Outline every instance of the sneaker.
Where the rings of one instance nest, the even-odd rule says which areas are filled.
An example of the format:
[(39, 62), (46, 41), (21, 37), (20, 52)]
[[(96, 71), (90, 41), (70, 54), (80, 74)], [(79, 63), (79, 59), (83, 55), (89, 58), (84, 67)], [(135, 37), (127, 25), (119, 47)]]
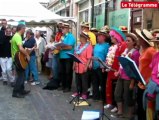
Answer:
[(109, 115), (113, 118), (123, 118), (124, 117), (123, 114), (118, 114), (114, 115)]
[(112, 105), (110, 104), (108, 104), (103, 107), (106, 109), (108, 109), (112, 107)]
[(81, 94), (83, 95), (79, 98), (82, 99), (87, 99), (88, 98), (86, 94)]
[(25, 85), (26, 84), (29, 82), (25, 81)]
[(41, 83), (38, 81), (34, 83), (37, 85), (39, 85)]
[(114, 107), (111, 111), (112, 113), (116, 113), (118, 111), (117, 107)]
[(78, 96), (78, 93), (76, 92), (72, 94), (72, 97), (74, 97)]
[(89, 96), (93, 96), (93, 92), (91, 91), (90, 90)]
[(88, 90), (88, 92), (92, 91), (91, 88), (88, 88), (87, 92)]
[(32, 82), (31, 85), (34, 86), (37, 84), (34, 82)]

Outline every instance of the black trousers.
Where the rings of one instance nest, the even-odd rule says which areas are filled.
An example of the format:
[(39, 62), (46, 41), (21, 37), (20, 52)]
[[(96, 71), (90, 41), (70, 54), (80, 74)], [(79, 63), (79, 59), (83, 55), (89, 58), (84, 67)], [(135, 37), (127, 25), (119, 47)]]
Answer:
[(63, 90), (64, 89), (68, 88), (66, 89), (71, 89), (72, 83), (73, 71), (72, 67), (73, 69), (73, 63), (72, 59), (68, 58), (70, 59), (60, 59), (60, 76), (62, 83)]
[(146, 112), (143, 108), (143, 96), (144, 90), (143, 90), (138, 87), (137, 96), (138, 112), (137, 110), (138, 120), (146, 120)]
[[(106, 82), (107, 73), (103, 73), (102, 71), (103, 70), (99, 68), (92, 71), (93, 75), (92, 73), (93, 77), (93, 99), (97, 99), (95, 100), (102, 99), (104, 102), (105, 100), (105, 94), (106, 84), (105, 86)], [(99, 90), (99, 85), (101, 88), (101, 90)]]
[(92, 69), (87, 71), (88, 77), (88, 87), (89, 89), (92, 85), (93, 77), (93, 70)]
[(87, 94), (88, 84), (88, 73), (86, 72), (81, 74), (77, 73), (76, 74), (76, 83), (77, 93), (78, 91), (81, 95), (81, 93), (86, 94)]
[(24, 87), (25, 75), (25, 71), (23, 70), (21, 70), (16, 67), (15, 66), (16, 70), (16, 82), (13, 90), (13, 94), (15, 94), (19, 93), (19, 94), (24, 91)]

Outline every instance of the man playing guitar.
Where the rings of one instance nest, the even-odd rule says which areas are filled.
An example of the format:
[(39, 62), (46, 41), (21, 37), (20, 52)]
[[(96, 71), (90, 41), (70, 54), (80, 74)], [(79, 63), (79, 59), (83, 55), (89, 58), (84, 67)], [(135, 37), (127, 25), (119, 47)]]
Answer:
[(31, 91), (28, 91), (24, 90), (24, 86), (25, 74), (25, 70), (19, 68), (17, 64), (17, 61), (15, 60), (15, 56), (17, 52), (19, 52), (23, 53), (26, 57), (26, 58), (29, 62), (30, 58), (29, 54), (25, 51), (25, 49), (23, 48), (22, 41), (22, 35), (24, 34), (25, 30), (25, 25), (23, 24), (19, 24), (17, 27), (17, 31), (13, 37), (12, 36), (11, 45), (11, 52), (13, 61), (15, 66), (16, 72), (17, 78), (16, 76), (16, 81), (13, 91), (12, 97), (20, 98), (24, 98), (24, 96), (28, 94)]

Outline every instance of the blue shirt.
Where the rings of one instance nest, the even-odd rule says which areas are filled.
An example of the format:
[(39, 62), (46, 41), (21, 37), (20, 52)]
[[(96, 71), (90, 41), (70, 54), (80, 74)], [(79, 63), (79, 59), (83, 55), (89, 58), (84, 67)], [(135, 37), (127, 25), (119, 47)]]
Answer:
[(75, 39), (72, 33), (67, 33), (69, 34), (65, 35), (63, 41), (62, 41), (64, 44), (72, 46), (72, 49), (68, 50), (61, 50), (60, 53), (60, 58), (63, 59), (67, 59), (71, 57), (65, 53), (69, 53), (67, 52), (74, 54), (74, 53)]
[[(23, 45), (24, 48), (33, 48), (35, 46), (36, 42), (34, 38), (35, 37), (31, 37), (31, 39), (30, 37), (28, 41), (27, 39)], [(35, 51), (32, 51), (30, 54), (30, 56), (35, 56)]]
[[(104, 43), (100, 44), (99, 43), (95, 45), (93, 53), (95, 55), (93, 56), (99, 58), (103, 61), (107, 60), (106, 59), (107, 53), (108, 53), (109, 45), (108, 43)], [(98, 61), (94, 60), (93, 65), (93, 69), (101, 68), (100, 67), (100, 65)]]

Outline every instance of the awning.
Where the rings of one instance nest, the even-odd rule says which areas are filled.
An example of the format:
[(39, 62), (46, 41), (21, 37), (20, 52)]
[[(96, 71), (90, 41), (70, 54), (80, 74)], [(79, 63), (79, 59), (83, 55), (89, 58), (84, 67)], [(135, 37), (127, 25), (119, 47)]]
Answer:
[(44, 7), (39, 3), (34, 1), (35, 0), (0, 0), (0, 19), (5, 19), (9, 21), (20, 21), (22, 20), (26, 22), (35, 23), (43, 23), (41, 24), (48, 23), (54, 23), (60, 20), (68, 21), (70, 20), (75, 22), (75, 19), (72, 17), (63, 17), (52, 12)]

